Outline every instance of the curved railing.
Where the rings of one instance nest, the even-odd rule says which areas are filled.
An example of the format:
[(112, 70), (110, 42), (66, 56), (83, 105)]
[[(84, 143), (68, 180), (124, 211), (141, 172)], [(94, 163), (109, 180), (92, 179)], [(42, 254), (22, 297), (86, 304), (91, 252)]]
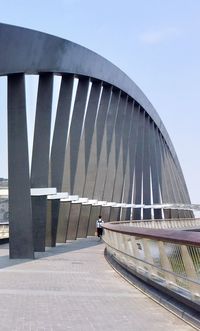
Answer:
[(191, 230), (196, 230), (200, 229), (200, 219), (198, 218), (188, 218), (182, 219), (178, 218), (180, 219), (169, 219), (153, 220), (125, 221), (120, 221), (112, 222), (112, 224), (120, 225), (127, 225), (127, 224), (134, 227), (141, 227), (157, 229), (179, 229), (188, 230), (193, 229)]
[(167, 229), (153, 229), (133, 227), (128, 224), (104, 224), (104, 230), (103, 239), (106, 245), (107, 254), (109, 255), (127, 270), (146, 281), (152, 285), (177, 298), (181, 301), (191, 306), (200, 312), (200, 238), (198, 233), (190, 231), (186, 231)]

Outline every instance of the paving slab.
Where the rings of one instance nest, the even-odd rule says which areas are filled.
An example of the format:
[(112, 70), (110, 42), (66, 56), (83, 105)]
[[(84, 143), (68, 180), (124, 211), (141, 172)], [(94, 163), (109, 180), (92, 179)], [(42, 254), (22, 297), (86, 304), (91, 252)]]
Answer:
[(147, 330), (156, 331), (190, 331), (195, 329), (146, 296), (123, 279), (113, 270), (104, 258), (104, 244), (96, 238), (89, 238), (69, 242), (65, 244), (61, 244), (54, 248), (48, 248), (45, 253), (37, 253), (35, 260), (9, 260), (8, 253), (8, 244), (0, 246), (0, 331), (63, 331), (67, 330), (80, 331), (100, 330), (129, 331), (143, 331)]

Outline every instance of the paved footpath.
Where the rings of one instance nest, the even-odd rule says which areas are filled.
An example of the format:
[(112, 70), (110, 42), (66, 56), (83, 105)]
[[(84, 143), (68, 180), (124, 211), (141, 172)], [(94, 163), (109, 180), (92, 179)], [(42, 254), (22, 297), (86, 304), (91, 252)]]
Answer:
[(141, 331), (149, 330), (154, 331), (190, 331), (194, 329), (147, 297), (128, 283), (115, 272), (106, 261), (103, 254), (104, 244), (99, 242), (96, 238), (78, 240), (49, 249), (44, 253), (38, 253), (35, 260), (8, 260), (8, 245), (0, 245), (0, 331), (62, 331), (69, 330), (78, 331), (103, 330), (124, 331), (128, 330)]

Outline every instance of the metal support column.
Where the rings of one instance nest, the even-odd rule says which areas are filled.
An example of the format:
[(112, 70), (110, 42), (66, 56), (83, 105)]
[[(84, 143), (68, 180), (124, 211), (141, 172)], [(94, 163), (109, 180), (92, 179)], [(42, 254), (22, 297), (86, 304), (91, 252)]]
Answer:
[(14, 75), (8, 76), (8, 167), (9, 189), (9, 236), (10, 258), (17, 259), (34, 258), (34, 256), (32, 222), (32, 216), (30, 190), (29, 165), (27, 131), (26, 111), (25, 88), (24, 74), (16, 74)]
[[(53, 74), (42, 74), (39, 79), (39, 83), (37, 101), (35, 124), (33, 147), (32, 159), (31, 174), (31, 187), (36, 188), (48, 187), (49, 163), (50, 136), (51, 122), (52, 101), (53, 91)], [(33, 226), (34, 248), (35, 251), (45, 251), (45, 242), (46, 218), (47, 216), (46, 211), (47, 207), (47, 203), (45, 198), (39, 196), (32, 199)]]

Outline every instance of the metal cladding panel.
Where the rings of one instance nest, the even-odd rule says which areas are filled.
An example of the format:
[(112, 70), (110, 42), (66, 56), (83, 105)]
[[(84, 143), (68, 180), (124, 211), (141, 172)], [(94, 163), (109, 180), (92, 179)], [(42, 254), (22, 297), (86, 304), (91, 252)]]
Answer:
[(110, 213), (110, 217), (109, 221), (111, 222), (115, 221), (119, 221), (120, 219), (120, 212), (121, 208), (117, 207), (111, 207)]
[(39, 252), (44, 252), (45, 250), (45, 243), (46, 227), (47, 207), (47, 201), (46, 196), (35, 196), (31, 198), (32, 202), (32, 211), (33, 229), (34, 249), (34, 251)]
[(79, 81), (73, 111), (70, 129), (70, 141), (69, 139), (70, 147), (70, 157), (69, 161), (70, 167), (70, 187), (69, 192), (74, 193), (74, 187), (77, 168), (77, 163), (78, 159), (79, 151), (81, 136), (83, 122), (86, 103), (89, 85), (89, 79), (87, 78), (80, 78)]
[(96, 138), (96, 130), (94, 130), (94, 132), (92, 140), (91, 153), (90, 152), (88, 167), (86, 176), (85, 181), (83, 192), (83, 196), (88, 197), (93, 197), (95, 184), (97, 171), (97, 157)]
[(107, 116), (109, 109), (110, 102), (112, 93), (112, 86), (104, 85), (103, 84), (103, 89), (100, 102), (99, 108), (96, 125), (97, 135), (97, 143), (96, 141), (97, 147), (97, 161), (99, 162), (101, 150), (102, 148), (102, 139), (103, 139), (106, 122)]
[(122, 145), (122, 141), (119, 147), (119, 158), (117, 167), (116, 172), (115, 181), (113, 189), (113, 194), (112, 201), (119, 202), (121, 202), (123, 189), (123, 180), (124, 182), (123, 175), (123, 168)]
[[(122, 137), (122, 131), (124, 122), (127, 99), (123, 96), (125, 95), (120, 95), (117, 112), (116, 120), (114, 124), (114, 128), (112, 137), (110, 153), (109, 154), (107, 171), (105, 184), (104, 191), (103, 200), (112, 201), (116, 201), (113, 198), (114, 188), (116, 180), (118, 164), (120, 153), (120, 148)], [(122, 192), (120, 192), (120, 202), (121, 200), (121, 196)]]
[[(134, 199), (135, 197), (134, 203), (137, 204), (141, 204), (142, 191), (143, 173), (143, 156), (144, 150), (143, 152), (144, 144), (144, 139), (145, 119), (145, 114), (144, 112), (140, 110), (138, 121), (138, 129), (137, 142), (136, 153), (135, 174), (136, 174), (135, 179), (135, 194)], [(141, 219), (141, 208), (135, 208), (133, 211), (133, 219), (137, 220)]]
[[(71, 105), (73, 86), (74, 79), (73, 75), (64, 75), (62, 77), (60, 89), (55, 122), (54, 131), (52, 142), (50, 161), (50, 184), (52, 187), (56, 187), (58, 191), (61, 191), (62, 187), (65, 157), (65, 153), (67, 141), (67, 136), (69, 124), (70, 111)], [(62, 227), (59, 226), (59, 215), (60, 205), (58, 206), (52, 203), (52, 214), (54, 215), (54, 219), (58, 219), (58, 230), (56, 226), (54, 233), (54, 236), (58, 236), (56, 237), (63, 242), (67, 239), (63, 239)], [(53, 240), (55, 241), (55, 237)], [(61, 233), (58, 232), (61, 231)]]
[(77, 162), (76, 172), (74, 180), (74, 184), (73, 193), (78, 195), (82, 197), (83, 195), (84, 186), (86, 177), (85, 158), (85, 142), (84, 135), (85, 137), (85, 132), (83, 132), (82, 137), (80, 143)]
[(101, 211), (100, 213), (104, 222), (108, 222), (110, 218), (110, 214), (111, 208), (110, 206), (103, 206), (101, 207)]
[(81, 203), (71, 203), (69, 217), (67, 232), (67, 240), (75, 240), (77, 237), (78, 223), (81, 207)]
[[(102, 143), (104, 132), (107, 114), (109, 107), (109, 103), (111, 96), (111, 85), (110, 87), (106, 86), (103, 86), (97, 117), (95, 125), (92, 139), (92, 143), (90, 151), (89, 160), (87, 169), (87, 173), (84, 187), (84, 191), (83, 196), (90, 197), (94, 197), (94, 192), (97, 179), (98, 169), (102, 170), (102, 166), (99, 166), (99, 161), (100, 157), (101, 149), (103, 149), (104, 155), (106, 153), (105, 148), (104, 150), (102, 146), (104, 144)], [(105, 158), (101, 158), (101, 161), (105, 163)], [(105, 142), (105, 137), (104, 140)]]
[(165, 171), (166, 167), (166, 166), (163, 154), (162, 146), (160, 140), (160, 135), (157, 128), (156, 129), (155, 134), (156, 138), (155, 145), (156, 149), (157, 161), (157, 166), (159, 178), (160, 191), (161, 195), (162, 203), (166, 203), (170, 202), (169, 190), (167, 180), (167, 175)]
[(164, 165), (164, 169), (165, 173), (166, 181), (165, 185), (167, 186), (168, 194), (168, 202), (170, 202), (171, 204), (172, 201), (177, 202), (177, 198), (174, 186), (173, 185), (172, 175), (169, 167), (168, 156), (166, 151), (165, 144), (162, 138), (160, 136), (160, 142), (161, 150), (163, 157)]
[(60, 202), (59, 214), (58, 219), (58, 224), (56, 242), (59, 243), (65, 243), (66, 241), (68, 224), (69, 220), (69, 216), (70, 210), (71, 202)]
[(108, 164), (107, 169), (105, 182), (103, 196), (103, 200), (107, 201), (111, 201), (112, 199), (114, 184), (115, 180), (116, 168), (116, 162), (115, 164), (116, 159), (115, 155), (116, 151), (115, 147), (115, 143), (114, 138), (112, 141)]
[[(130, 202), (135, 201), (135, 185), (134, 176), (136, 160), (136, 153), (137, 143), (138, 131), (139, 125), (138, 124), (140, 113), (140, 108), (134, 104), (133, 112), (131, 122), (131, 129), (129, 137), (128, 145), (129, 155), (129, 160), (130, 178), (129, 183), (130, 181), (129, 189), (127, 193), (127, 197), (125, 202), (132, 203)], [(125, 218), (130, 221), (131, 215), (131, 210), (130, 208), (126, 210), (126, 214)]]
[(50, 158), (51, 166), (51, 186), (56, 187), (59, 192), (62, 187), (62, 183), (64, 163), (64, 159), (66, 147), (68, 129), (69, 125), (69, 120), (71, 103), (73, 86), (73, 82), (74, 80), (73, 75), (64, 75), (62, 78), (61, 85), (59, 93), (59, 98), (57, 108), (55, 124), (53, 137), (51, 151), (51, 160)]
[(118, 90), (113, 90), (112, 93), (110, 102), (106, 119), (106, 123), (102, 140), (100, 157), (99, 159), (98, 166), (97, 175), (95, 183), (94, 198), (103, 199), (103, 196), (105, 199), (105, 188), (107, 176), (108, 166), (111, 149), (113, 134), (114, 127), (117, 114), (119, 101), (120, 91)]
[(90, 155), (93, 156), (91, 153), (91, 147), (94, 130), (95, 124), (95, 120), (97, 112), (97, 108), (100, 94), (101, 86), (101, 82), (93, 82), (92, 85), (88, 102), (84, 124), (83, 131), (81, 138), (79, 151), (78, 156), (77, 170), (75, 178), (74, 193), (79, 194), (77, 195), (83, 196), (85, 182), (86, 180), (86, 176), (88, 172), (88, 166)]
[(34, 134), (33, 147), (32, 157), (31, 176), (31, 187), (48, 187), (48, 179), (49, 157), (50, 139), (51, 117), (52, 106), (53, 88), (53, 74), (42, 74), (39, 79), (39, 83), (37, 101), (36, 113)]
[[(52, 101), (53, 93), (53, 74), (41, 74), (39, 80), (36, 113), (34, 134), (33, 147), (32, 157), (31, 176), (31, 187), (33, 188), (48, 187), (49, 165), (50, 134), (51, 124)], [(42, 198), (40, 199), (32, 198), (33, 231), (34, 233), (34, 249), (37, 251), (45, 251), (45, 242), (44, 229), (46, 229), (46, 199)], [(41, 228), (41, 234), (40, 236), (38, 228)], [(41, 208), (41, 213), (39, 213), (39, 208)]]
[(87, 236), (87, 232), (89, 220), (91, 209), (91, 205), (82, 205), (81, 208), (79, 219), (78, 225), (77, 238), (86, 238)]
[(56, 246), (56, 238), (57, 234), (58, 218), (59, 213), (60, 201), (56, 199), (54, 200), (52, 200), (51, 209), (51, 231), (52, 239), (51, 244), (53, 247)]
[(50, 247), (52, 246), (52, 238), (51, 225), (52, 221), (51, 212), (52, 200), (47, 200), (47, 212), (46, 227), (45, 244), (45, 246)]
[[(151, 177), (152, 193), (152, 197), (153, 203), (157, 204), (155, 203), (161, 204), (160, 195), (160, 188), (161, 174), (161, 170), (159, 167), (160, 163), (158, 161), (158, 153), (156, 148), (156, 144), (155, 127), (153, 121), (150, 121), (150, 130), (149, 135), (150, 147), (149, 145), (150, 151), (150, 159)], [(162, 213), (161, 209), (154, 209), (154, 218), (157, 219), (162, 219)]]
[(101, 207), (99, 206), (92, 206), (91, 209), (89, 220), (87, 232), (87, 236), (94, 236), (96, 231), (96, 221), (99, 217), (101, 209)]
[(85, 135), (84, 134), (85, 144), (85, 166), (86, 172), (87, 174), (89, 158), (91, 151), (91, 147), (93, 134), (95, 126), (95, 121), (97, 113), (98, 108), (98, 104), (100, 96), (101, 88), (101, 82), (94, 81), (91, 88), (90, 95), (88, 103), (85, 121), (84, 125), (84, 129)]
[(107, 160), (106, 141), (106, 135), (104, 135), (102, 141), (102, 145), (100, 157), (98, 165), (96, 177), (95, 182), (94, 192), (93, 197), (95, 199), (102, 200), (104, 192), (104, 186), (106, 177), (107, 169)]
[[(143, 164), (143, 202), (145, 205), (149, 205), (151, 204), (151, 200), (150, 173), (150, 150), (149, 146), (150, 136), (150, 125), (149, 121), (150, 121), (149, 117), (145, 117), (145, 127), (144, 138), (144, 142), (143, 159), (144, 157)], [(151, 209), (143, 209), (143, 219), (151, 219)]]

